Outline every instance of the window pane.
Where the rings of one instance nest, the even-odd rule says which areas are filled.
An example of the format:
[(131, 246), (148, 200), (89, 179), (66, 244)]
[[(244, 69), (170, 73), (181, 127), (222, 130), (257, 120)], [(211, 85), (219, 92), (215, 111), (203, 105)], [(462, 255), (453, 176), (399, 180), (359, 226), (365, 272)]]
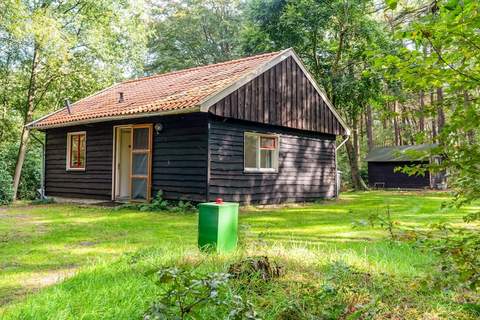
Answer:
[(266, 168), (273, 169), (274, 167), (274, 159), (275, 151), (273, 150), (260, 150), (260, 156), (261, 168)]
[(132, 178), (132, 185), (131, 198), (135, 200), (145, 200), (147, 195), (147, 179), (139, 178), (140, 179), (134, 178)]
[(78, 135), (71, 135), (70, 137), (71, 141), (70, 152), (70, 167), (74, 168), (78, 167)]
[(147, 165), (148, 161), (148, 155), (145, 153), (133, 153), (132, 156), (132, 175), (135, 175), (146, 176), (148, 167)]
[(244, 163), (245, 168), (257, 168), (257, 157), (256, 153), (257, 147), (257, 137), (252, 135), (245, 135), (245, 165)]
[(86, 151), (85, 142), (85, 135), (80, 135), (80, 144), (79, 149), (80, 147), (80, 151), (79, 153), (80, 157), (78, 160), (79, 167), (82, 167), (82, 169), (85, 165), (85, 149)]
[(276, 138), (270, 137), (261, 137), (260, 144), (260, 148), (265, 149), (275, 149), (276, 147)]
[(139, 128), (133, 130), (133, 149), (144, 149), (142, 150), (148, 149), (148, 138), (149, 128)]

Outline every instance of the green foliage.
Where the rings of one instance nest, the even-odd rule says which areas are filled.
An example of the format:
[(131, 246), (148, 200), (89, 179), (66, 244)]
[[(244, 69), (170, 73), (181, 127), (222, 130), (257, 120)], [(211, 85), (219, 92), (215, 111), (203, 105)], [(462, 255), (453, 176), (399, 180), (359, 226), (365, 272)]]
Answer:
[(422, 248), (435, 252), (439, 257), (441, 262), (438, 266), (441, 275), (436, 280), (442, 287), (463, 286), (475, 290), (480, 289), (480, 238), (477, 231), (473, 231), (468, 229), (456, 228), (444, 223), (433, 224), (430, 232), (418, 236), (418, 242)]
[(13, 193), (12, 182), (13, 180), (11, 175), (5, 164), (5, 162), (0, 161), (0, 205), (5, 205), (10, 204), (13, 200)]
[[(448, 184), (455, 194), (453, 205), (459, 207), (480, 198), (480, 172), (478, 164), (480, 160), (480, 104), (479, 95), (480, 80), (478, 76), (480, 68), (480, 37), (477, 31), (480, 26), (479, 2), (474, 0), (461, 1), (441, 0), (414, 8), (404, 1), (386, 1), (389, 5), (399, 3), (400, 7), (399, 19), (405, 16), (410, 18), (397, 25), (396, 36), (403, 44), (408, 43), (383, 59), (378, 59), (377, 63), (393, 81), (401, 82), (407, 88), (417, 90), (430, 90), (441, 87), (445, 96), (441, 102), (432, 105), (432, 110), (427, 110), (435, 116), (440, 108), (447, 114), (447, 120), (438, 137), (438, 147), (431, 150), (430, 155), (442, 161), (432, 161), (431, 165), (405, 168), (401, 171), (411, 174), (423, 174), (428, 170), (433, 173), (448, 172)], [(434, 226), (425, 237), (427, 242), (442, 259), (442, 270), (451, 275), (455, 275), (466, 286), (478, 287), (480, 234), (440, 224)], [(465, 221), (475, 228), (478, 214), (474, 213), (466, 217)]]
[[(350, 122), (355, 118), (379, 91), (379, 75), (372, 72), (366, 72), (372, 62), (368, 53), (382, 48), (386, 42), (381, 26), (365, 14), (370, 5), (370, 1), (328, 1), (303, 0), (299, 1), (252, 1), (248, 12), (251, 25), (243, 36), (246, 40), (246, 52), (257, 52), (267, 49), (263, 43), (268, 44), (268, 49), (280, 49), (288, 47), (293, 47), (303, 59), (317, 80), (324, 88), (335, 106), (341, 110)], [(255, 40), (248, 41), (249, 38), (256, 39), (267, 39), (260, 42), (257, 47), (251, 47)]]
[(31, 200), (37, 199), (40, 196), (38, 191), (41, 186), (41, 181), (42, 157), (40, 148), (32, 147), (27, 153), (26, 159), (24, 163), (19, 185), (17, 196), (18, 199)]
[[(399, 40), (410, 45), (396, 50), (382, 59), (377, 59), (376, 64), (384, 70), (386, 75), (393, 81), (401, 82), (407, 89), (426, 90), (442, 87), (445, 95), (442, 106), (447, 114), (447, 122), (439, 136), (439, 147), (431, 151), (433, 156), (442, 157), (442, 162), (433, 164), (428, 168), (434, 172), (449, 171), (449, 186), (456, 191), (458, 204), (480, 198), (480, 171), (477, 166), (480, 161), (480, 141), (479, 137), (480, 119), (480, 105), (478, 97), (480, 60), (479, 47), (480, 36), (474, 31), (480, 27), (479, 10), (479, 2), (474, 0), (462, 1), (452, 1), (442, 0), (417, 8), (412, 8), (402, 1), (403, 12), (398, 15), (408, 15), (408, 12), (413, 12), (414, 16), (397, 27), (396, 36)], [(434, 104), (429, 112), (436, 116), (438, 105)]]
[[(63, 105), (63, 101), (67, 98), (74, 101), (102, 88), (128, 73), (133, 74), (141, 67), (147, 35), (141, 2), (136, 5), (130, 2), (104, 1), (85, 1), (80, 4), (76, 1), (37, 1), (33, 3), (26, 1), (9, 1), (0, 2), (0, 10), (8, 14), (0, 20), (0, 32), (4, 35), (0, 39), (0, 72), (6, 76), (2, 79), (9, 85), (0, 87), (0, 97), (11, 116), (25, 117), (26, 90), (30, 87), (30, 77), (33, 71), (36, 81), (34, 89), (35, 107), (33, 111), (42, 114)], [(32, 66), (33, 53), (36, 52), (38, 61)]]
[[(198, 317), (197, 310), (207, 307), (211, 309), (212, 319), (221, 319), (220, 314), (227, 313), (225, 319), (238, 320), (242, 319), (253, 320), (259, 319), (251, 303), (236, 295), (230, 297), (228, 285), (230, 275), (226, 273), (210, 273), (204, 276), (193, 270), (181, 269), (174, 267), (164, 268), (157, 272), (158, 280), (159, 285), (166, 287), (158, 300), (154, 302), (144, 316), (144, 320), (191, 319)], [(229, 312), (224, 312), (226, 308)]]
[(242, 18), (240, 8), (241, 2), (237, 0), (183, 0), (164, 3), (160, 3), (153, 7), (151, 28), (155, 31), (149, 39), (149, 58), (144, 69), (149, 73), (169, 71), (230, 60), (237, 57), (241, 54), (239, 42), (239, 31), (242, 25)]
[[(31, 200), (38, 198), (39, 195), (38, 190), (40, 188), (41, 170), (42, 163), (41, 148), (37, 145), (32, 143), (27, 155), (21, 177), (18, 192), (18, 199)], [(2, 173), (6, 179), (11, 182), (4, 188), (11, 189), (12, 181), (16, 158), (18, 154), (18, 144), (14, 143), (8, 143), (10, 144), (5, 144), (4, 151), (0, 156), (0, 164), (3, 168)]]

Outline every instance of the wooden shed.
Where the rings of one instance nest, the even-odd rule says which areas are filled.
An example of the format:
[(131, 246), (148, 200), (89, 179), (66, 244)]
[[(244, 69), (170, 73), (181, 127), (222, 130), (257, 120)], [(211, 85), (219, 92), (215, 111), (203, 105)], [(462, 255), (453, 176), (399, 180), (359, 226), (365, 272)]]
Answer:
[(398, 171), (399, 168), (407, 166), (423, 166), (430, 163), (429, 151), (436, 146), (433, 144), (423, 144), (419, 145), (414, 145), (383, 147), (375, 148), (367, 155), (366, 160), (368, 164), (368, 182), (371, 187), (378, 188), (420, 189), (423, 188), (434, 188), (436, 189), (445, 188), (445, 174), (436, 174), (434, 175), (427, 171), (424, 175), (410, 175)]
[(210, 201), (220, 197), (227, 201), (238, 201), (244, 203), (272, 203), (306, 201), (334, 197), (336, 192), (336, 136), (349, 134), (349, 130), (292, 49), (226, 62), (125, 81), (85, 98), (31, 123), (29, 127), (44, 131), (46, 136), (45, 192), (47, 196), (121, 201), (126, 200), (147, 201), (161, 190), (165, 199), (182, 199), (196, 201)]

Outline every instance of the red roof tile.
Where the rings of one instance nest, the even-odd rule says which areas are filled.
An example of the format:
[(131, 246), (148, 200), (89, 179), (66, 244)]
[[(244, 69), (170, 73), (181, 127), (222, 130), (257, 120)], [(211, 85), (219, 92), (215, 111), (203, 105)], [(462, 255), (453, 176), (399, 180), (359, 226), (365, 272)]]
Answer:
[[(227, 87), (277, 56), (280, 52), (274, 52), (246, 58), (157, 75), (124, 81), (78, 101), (70, 107), (70, 115), (65, 107), (34, 122), (29, 126), (37, 128), (61, 127), (73, 123), (95, 121), (99, 121), (104, 118), (126, 117), (145, 114), (192, 109), (199, 106), (201, 101)], [(123, 102), (119, 102), (120, 92), (123, 92)]]

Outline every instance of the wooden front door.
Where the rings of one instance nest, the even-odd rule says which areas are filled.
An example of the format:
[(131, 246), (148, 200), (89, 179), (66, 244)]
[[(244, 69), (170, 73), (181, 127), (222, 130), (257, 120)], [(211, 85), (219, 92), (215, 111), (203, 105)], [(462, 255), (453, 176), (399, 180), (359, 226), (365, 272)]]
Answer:
[(130, 182), (130, 198), (134, 201), (149, 201), (151, 197), (152, 146), (152, 124), (144, 124), (140, 125), (132, 125), (131, 144), (131, 159)]

